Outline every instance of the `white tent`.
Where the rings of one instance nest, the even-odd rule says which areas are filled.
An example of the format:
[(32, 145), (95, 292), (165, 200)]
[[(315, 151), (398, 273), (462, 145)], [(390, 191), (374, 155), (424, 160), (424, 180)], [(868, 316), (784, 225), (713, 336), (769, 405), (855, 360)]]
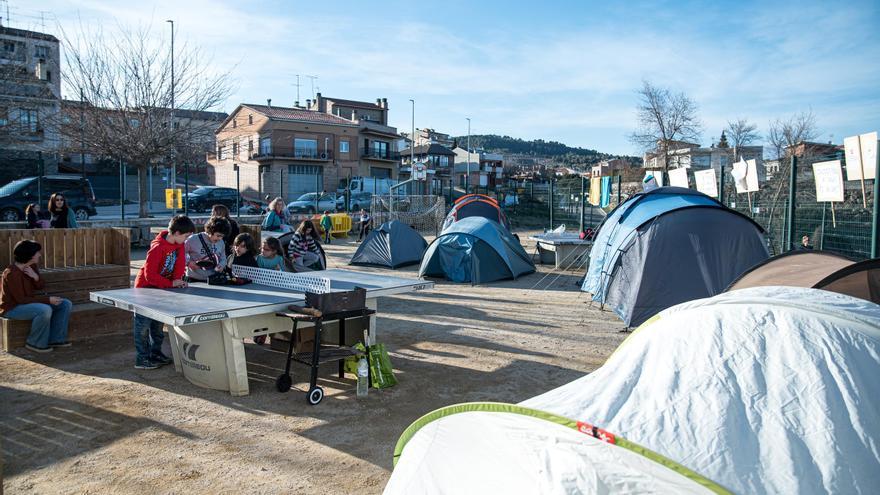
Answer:
[[(880, 481), (880, 305), (827, 291), (786, 287), (762, 287), (737, 291), (674, 306), (643, 324), (596, 372), (520, 404), (528, 409), (591, 423), (626, 439), (616, 445), (605, 444), (564, 426), (516, 414), (487, 412), (454, 414), (418, 424), (406, 443), (385, 493), (475, 493), (506, 490), (517, 493), (693, 492), (704, 488), (718, 491), (719, 486), (687, 484), (700, 478), (685, 475), (691, 470), (736, 493), (876, 493)], [(632, 456), (638, 449), (619, 448), (630, 441), (651, 450), (644, 456)], [(659, 467), (663, 458), (675, 461), (669, 468)]]

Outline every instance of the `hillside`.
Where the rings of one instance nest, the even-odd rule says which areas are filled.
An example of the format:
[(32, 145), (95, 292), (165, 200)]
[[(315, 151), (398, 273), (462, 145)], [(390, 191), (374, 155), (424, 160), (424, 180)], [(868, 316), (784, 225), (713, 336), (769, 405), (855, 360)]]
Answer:
[[(641, 163), (641, 159), (636, 157), (621, 156), (604, 153), (595, 150), (577, 147), (570, 147), (562, 143), (554, 141), (546, 141), (541, 139), (533, 140), (525, 140), (508, 136), (488, 135), (470, 135), (471, 148), (481, 148), (491, 152), (496, 152), (509, 155), (526, 155), (538, 158), (545, 158), (560, 165), (590, 165), (603, 160), (618, 158), (626, 159), (635, 165)], [(462, 146), (467, 140), (467, 135), (453, 138)]]

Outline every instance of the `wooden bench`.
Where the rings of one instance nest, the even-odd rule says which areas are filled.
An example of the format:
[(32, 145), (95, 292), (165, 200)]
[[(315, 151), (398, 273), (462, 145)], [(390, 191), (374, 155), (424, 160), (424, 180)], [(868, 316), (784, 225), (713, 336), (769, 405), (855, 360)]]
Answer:
[[(74, 303), (69, 324), (69, 340), (75, 341), (102, 335), (132, 332), (131, 313), (89, 301), (89, 291), (130, 287), (130, 232), (128, 228), (85, 228), (81, 229), (44, 229), (30, 230), (24, 229), (0, 230), (0, 271), (15, 261), (12, 253), (15, 243), (25, 239), (34, 240), (42, 245), (42, 260), (39, 266), (41, 276), (45, 283), (45, 295), (67, 298)], [(31, 321), (13, 320), (0, 317), (0, 348), (7, 351), (23, 346), (30, 329)]]

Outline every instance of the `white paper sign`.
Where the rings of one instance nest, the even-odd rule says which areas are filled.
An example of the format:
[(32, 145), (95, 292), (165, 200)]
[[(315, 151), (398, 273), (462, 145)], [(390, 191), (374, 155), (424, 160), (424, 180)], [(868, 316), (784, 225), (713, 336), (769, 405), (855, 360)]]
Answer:
[(755, 192), (759, 190), (758, 181), (756, 160), (741, 160), (735, 163), (731, 175), (733, 176), (737, 193)]
[(877, 146), (878, 132), (872, 132), (856, 136), (848, 137), (844, 139), (844, 145), (846, 161), (847, 180), (874, 179), (878, 157), (877, 150)]
[(676, 187), (688, 188), (689, 184), (687, 172), (687, 168), (678, 168), (668, 171), (670, 185)]
[(841, 202), (844, 198), (844, 186), (840, 160), (829, 161), (814, 163), (813, 168), (817, 200), (818, 202), (831, 201)]
[(708, 170), (695, 171), (694, 176), (697, 190), (711, 197), (718, 197), (718, 191), (716, 174), (714, 169), (706, 169)]
[(746, 180), (747, 192), (755, 192), (759, 191), (759, 183), (757, 169), (757, 162), (754, 158), (750, 160), (747, 160), (747, 171)]

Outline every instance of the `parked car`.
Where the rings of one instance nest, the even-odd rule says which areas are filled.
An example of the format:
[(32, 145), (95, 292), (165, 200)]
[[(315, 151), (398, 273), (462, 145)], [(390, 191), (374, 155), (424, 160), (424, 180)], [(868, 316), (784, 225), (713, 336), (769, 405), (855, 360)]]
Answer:
[(336, 212), (337, 208), (337, 196), (333, 193), (326, 193), (320, 196), (317, 202), (317, 211), (316, 208), (316, 201), (317, 193), (305, 193), (296, 200), (287, 205), (289, 213), (305, 213), (312, 214), (325, 211)]
[[(361, 192), (359, 193), (352, 193), (350, 198), (348, 211), (358, 211), (361, 209), (370, 210), (372, 201), (372, 192)], [(340, 195), (337, 201), (337, 209), (341, 211), (345, 210), (345, 195)]]
[(202, 212), (210, 210), (214, 204), (222, 204), (234, 212), (238, 198), (239, 205), (243, 203), (237, 190), (233, 188), (214, 186), (201, 186), (187, 195), (188, 208), (196, 212)]
[(29, 203), (39, 203), (44, 211), (47, 207), (48, 199), (52, 193), (62, 193), (66, 199), (68, 206), (73, 209), (78, 221), (88, 220), (89, 217), (97, 214), (95, 196), (89, 180), (77, 175), (48, 175), (38, 181), (39, 177), (28, 177), (13, 181), (0, 188), (0, 221), (9, 222), (21, 221), (25, 218), (24, 211)]

